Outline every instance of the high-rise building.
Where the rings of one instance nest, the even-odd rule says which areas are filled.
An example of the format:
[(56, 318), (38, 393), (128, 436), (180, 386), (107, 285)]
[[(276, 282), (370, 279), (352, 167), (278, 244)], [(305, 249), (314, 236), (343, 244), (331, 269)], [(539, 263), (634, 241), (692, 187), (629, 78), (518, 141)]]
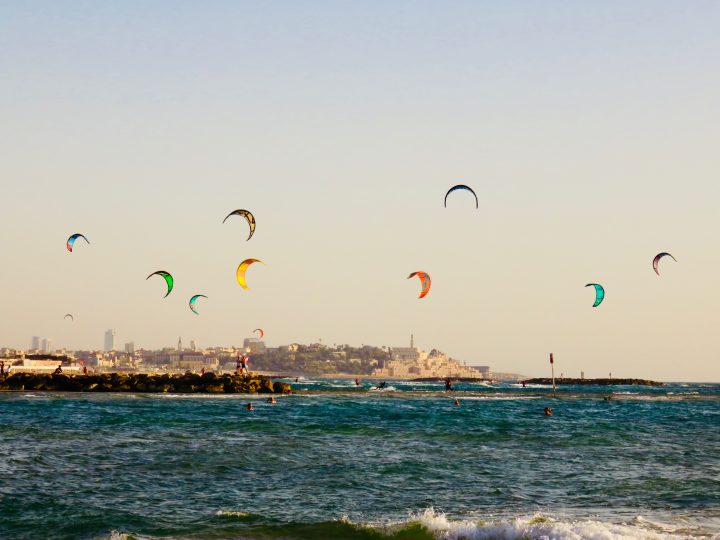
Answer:
[(191, 340), (190, 343), (190, 347), (192, 351), (197, 351), (199, 347), (198, 344), (197, 340)]
[(183, 349), (181, 338), (179, 336), (178, 341), (177, 350), (180, 351), (184, 350)]
[(129, 354), (134, 354), (135, 350), (134, 342), (127, 342), (129, 343), (125, 343), (124, 348), (126, 353)]
[(115, 331), (109, 328), (104, 335), (104, 351), (115, 351)]
[(44, 353), (48, 353), (52, 352), (52, 343), (53, 343), (52, 339), (44, 338), (41, 339), (39, 350)]
[(33, 336), (32, 338), (31, 345), (31, 349), (34, 350), (40, 350), (41, 343), (40, 345), (41, 338), (38, 336)]

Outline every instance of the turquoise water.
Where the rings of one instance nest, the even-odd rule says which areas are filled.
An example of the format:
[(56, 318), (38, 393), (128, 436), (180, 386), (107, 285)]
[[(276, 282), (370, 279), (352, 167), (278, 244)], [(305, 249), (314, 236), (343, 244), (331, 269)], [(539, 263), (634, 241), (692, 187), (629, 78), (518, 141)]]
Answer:
[[(661, 388), (614, 387), (615, 399), (604, 401), (608, 388), (568, 387), (552, 398), (547, 388), (520, 388), (516, 385), (457, 385), (451, 397), (436, 383), (389, 382), (390, 390), (356, 389), (351, 381), (299, 380), (296, 395), (279, 397), (275, 406), (256, 396), (226, 396), (16, 393), (0, 395), (0, 538), (283, 538), (449, 538), (661, 538), (720, 537), (720, 385), (671, 385)], [(541, 414), (547, 404), (555, 409), (553, 418)], [(244, 410), (250, 400), (256, 410)]]

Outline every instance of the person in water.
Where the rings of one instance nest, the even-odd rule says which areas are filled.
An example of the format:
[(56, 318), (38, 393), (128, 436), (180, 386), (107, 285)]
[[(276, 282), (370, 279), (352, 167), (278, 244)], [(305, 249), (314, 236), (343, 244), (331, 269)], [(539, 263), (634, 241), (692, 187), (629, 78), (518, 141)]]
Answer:
[(553, 409), (550, 407), (545, 407), (544, 410), (544, 414), (547, 416), (552, 416), (553, 414)]
[(247, 410), (250, 411), (254, 410), (253, 404), (252, 403), (248, 403), (246, 407)]
[(460, 403), (458, 399), (455, 399), (454, 401), (454, 405), (456, 406), (460, 406)]
[(451, 378), (447, 378), (445, 381), (445, 390), (447, 391), (451, 391), (453, 390)]
[(275, 404), (277, 403), (276, 398), (271, 396), (267, 399), (267, 403), (271, 404)]
[(378, 389), (382, 389), (386, 387), (386, 383), (387, 382), (383, 381), (379, 383), (377, 387)]
[(355, 380), (355, 384), (356, 386), (360, 386), (360, 381), (357, 377)]

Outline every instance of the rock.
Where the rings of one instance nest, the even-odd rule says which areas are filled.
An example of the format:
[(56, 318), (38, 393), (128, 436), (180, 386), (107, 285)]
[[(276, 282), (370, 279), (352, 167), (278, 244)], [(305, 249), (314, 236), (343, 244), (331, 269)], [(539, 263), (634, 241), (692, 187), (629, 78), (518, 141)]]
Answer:
[(61, 391), (113, 392), (167, 392), (190, 393), (202, 392), (211, 393), (285, 393), (291, 391), (291, 386), (285, 383), (274, 382), (266, 377), (252, 374), (226, 374), (220, 376), (211, 372), (202, 375), (190, 373), (169, 375), (109, 373), (103, 374), (78, 375), (65, 373), (55, 374), (14, 373), (0, 380), (0, 391), (36, 390)]

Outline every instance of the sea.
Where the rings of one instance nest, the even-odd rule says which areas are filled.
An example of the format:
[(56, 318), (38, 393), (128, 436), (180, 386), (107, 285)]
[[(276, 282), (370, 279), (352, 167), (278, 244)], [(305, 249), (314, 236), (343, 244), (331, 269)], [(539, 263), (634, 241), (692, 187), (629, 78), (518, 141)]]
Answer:
[[(122, 394), (17, 392), (0, 394), (0, 539), (396, 539), (646, 539), (720, 538), (720, 384), (669, 383), (662, 387), (622, 386), (562, 386), (554, 397), (549, 387), (508, 384), (457, 383), (453, 392), (444, 392), (444, 384), (389, 381), (384, 389), (376, 389), (377, 382), (303, 378), (293, 383), (294, 395), (278, 396), (276, 405), (259, 395)], [(545, 416), (544, 407), (553, 407), (553, 416)]]

